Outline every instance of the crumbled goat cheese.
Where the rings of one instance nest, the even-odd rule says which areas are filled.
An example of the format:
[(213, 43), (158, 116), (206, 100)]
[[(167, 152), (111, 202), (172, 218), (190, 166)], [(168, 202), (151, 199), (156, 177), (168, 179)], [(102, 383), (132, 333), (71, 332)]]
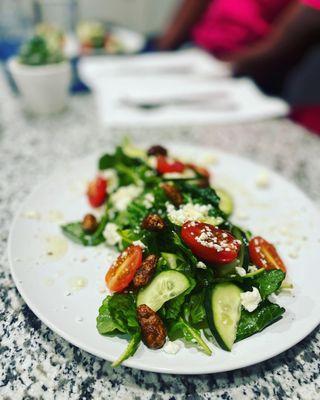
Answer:
[(256, 179), (256, 186), (260, 188), (267, 188), (270, 184), (270, 178), (267, 172), (265, 171), (261, 171), (258, 175)]
[(110, 200), (112, 201), (113, 205), (116, 210), (121, 211), (125, 210), (130, 203), (134, 199), (141, 194), (142, 190), (142, 188), (138, 186), (132, 184), (127, 186), (121, 187), (115, 192), (111, 195)]
[(108, 192), (110, 193), (117, 189), (119, 185), (119, 181), (117, 172), (113, 169), (107, 169), (99, 172), (99, 174), (107, 180), (107, 184)]
[(155, 199), (153, 194), (151, 193), (147, 193), (144, 198), (143, 203), (143, 204), (147, 209), (151, 208), (153, 204)]
[(167, 179), (171, 179), (188, 178), (192, 178), (196, 176), (195, 172), (191, 169), (185, 169), (182, 173), (174, 172), (167, 173), (163, 174), (163, 177)]
[(199, 261), (196, 265), (197, 268), (202, 269), (207, 269), (206, 263), (205, 265), (203, 262)]
[(249, 312), (253, 312), (258, 306), (262, 299), (258, 290), (255, 286), (254, 288), (253, 286), (252, 291), (248, 291), (240, 294), (241, 302), (242, 306)]
[(143, 249), (147, 248), (146, 247), (146, 246), (142, 241), (138, 240), (134, 241), (133, 241), (132, 245), (133, 243), (133, 245), (141, 247)]
[(170, 341), (167, 341), (163, 348), (164, 352), (168, 354), (176, 354), (180, 349), (180, 345), (178, 343)]
[(235, 267), (236, 273), (240, 276), (245, 276), (246, 274), (246, 270), (244, 268), (240, 267)]
[(268, 299), (271, 303), (275, 303), (276, 305), (278, 298), (278, 296), (274, 293), (271, 294), (267, 297)]
[(251, 264), (248, 268), (248, 272), (251, 273), (257, 271), (258, 269), (256, 266), (252, 265)]
[(117, 231), (118, 227), (115, 223), (110, 223), (112, 222), (108, 223), (107, 223), (103, 233), (104, 238), (105, 238), (108, 245), (113, 246), (120, 242), (121, 238)]
[(299, 256), (299, 255), (298, 251), (292, 250), (291, 250), (288, 255), (289, 255), (289, 257), (293, 259), (297, 259)]
[(187, 221), (203, 221), (207, 216), (208, 218), (208, 213), (212, 207), (211, 205), (204, 205), (188, 203), (184, 205), (181, 205), (177, 210), (172, 204), (168, 203), (166, 204), (168, 216), (171, 222), (177, 225), (183, 225)]
[(149, 156), (151, 157), (148, 157), (147, 163), (151, 168), (156, 169), (157, 167), (157, 157), (153, 156)]

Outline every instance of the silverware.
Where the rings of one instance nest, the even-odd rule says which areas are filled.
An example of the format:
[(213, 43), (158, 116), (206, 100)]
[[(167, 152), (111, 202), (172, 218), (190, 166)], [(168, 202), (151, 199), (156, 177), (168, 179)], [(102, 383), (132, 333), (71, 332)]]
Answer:
[(220, 92), (207, 94), (193, 95), (189, 97), (187, 96), (183, 98), (181, 97), (174, 98), (161, 100), (157, 101), (144, 101), (134, 100), (127, 98), (120, 99), (120, 103), (126, 107), (133, 108), (145, 111), (149, 111), (156, 110), (167, 107), (177, 107), (196, 108), (200, 110), (207, 111), (233, 111), (239, 107), (227, 97), (229, 96), (224, 92)]

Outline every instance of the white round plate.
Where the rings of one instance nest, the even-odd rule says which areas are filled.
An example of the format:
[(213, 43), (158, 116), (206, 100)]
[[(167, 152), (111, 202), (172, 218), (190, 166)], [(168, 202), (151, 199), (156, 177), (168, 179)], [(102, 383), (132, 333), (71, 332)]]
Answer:
[[(260, 166), (242, 158), (222, 152), (193, 146), (174, 145), (171, 149), (176, 155), (193, 158), (197, 162), (207, 159), (208, 167), (213, 170), (215, 184), (228, 189), (234, 197), (236, 206), (233, 220), (242, 226), (275, 242), (287, 266), (290, 279), (294, 285), (293, 294), (280, 294), (278, 302), (287, 309), (283, 319), (254, 336), (235, 344), (232, 352), (226, 352), (212, 345), (213, 354), (210, 358), (193, 348), (183, 348), (175, 355), (166, 354), (163, 350), (152, 351), (141, 345), (135, 355), (123, 364), (127, 366), (149, 371), (177, 374), (200, 374), (227, 371), (248, 366), (270, 358), (286, 350), (307, 336), (320, 322), (319, 261), (320, 233), (320, 217), (317, 209), (301, 191), (278, 175)], [(69, 342), (95, 355), (111, 361), (117, 359), (128, 343), (123, 339), (100, 336), (96, 329), (96, 318), (99, 306), (106, 295), (104, 287), (104, 276), (116, 253), (104, 245), (94, 248), (85, 248), (62, 239), (58, 222), (61, 217), (66, 221), (80, 220), (89, 209), (84, 193), (86, 180), (94, 177), (97, 157), (91, 157), (72, 164), (68, 170), (58, 172), (36, 189), (25, 201), (14, 220), (9, 238), (9, 255), (12, 274), (17, 288), (32, 311), (50, 328)], [(53, 244), (59, 242), (62, 247), (67, 245), (65, 254), (48, 255)], [(87, 284), (75, 291), (74, 282), (80, 278)], [(257, 186), (257, 179), (268, 184), (265, 188)], [(217, 162), (209, 161), (212, 154), (217, 158)]]

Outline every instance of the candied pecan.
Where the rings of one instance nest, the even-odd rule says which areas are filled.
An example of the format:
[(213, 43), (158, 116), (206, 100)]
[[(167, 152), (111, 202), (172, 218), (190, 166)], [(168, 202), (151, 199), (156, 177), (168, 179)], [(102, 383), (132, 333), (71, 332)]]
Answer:
[(162, 187), (166, 195), (176, 207), (180, 206), (183, 202), (183, 198), (182, 195), (177, 187), (171, 184), (167, 183), (166, 183), (162, 185)]
[(151, 254), (143, 261), (141, 266), (140, 267), (136, 272), (133, 280), (133, 284), (134, 288), (138, 288), (147, 285), (150, 280), (154, 274), (157, 262), (158, 259), (156, 255)]
[(142, 222), (141, 226), (145, 229), (151, 231), (160, 231), (164, 229), (165, 227), (165, 223), (163, 219), (157, 214), (148, 214), (144, 219)]
[(98, 226), (98, 224), (97, 220), (95, 216), (91, 214), (86, 214), (83, 219), (82, 223), (82, 227), (85, 232), (88, 233), (94, 233)]
[(160, 155), (167, 156), (167, 150), (163, 147), (159, 145), (155, 145), (153, 146), (152, 146), (148, 149), (147, 154), (150, 156), (156, 156)]
[(201, 178), (200, 178), (197, 183), (197, 186), (201, 188), (206, 188), (210, 186), (209, 178), (205, 177)]
[(137, 307), (137, 315), (139, 323), (141, 327), (142, 337), (143, 341), (147, 347), (153, 349), (158, 349), (164, 346), (167, 334), (166, 329), (160, 317), (150, 308), (147, 305), (143, 304)]

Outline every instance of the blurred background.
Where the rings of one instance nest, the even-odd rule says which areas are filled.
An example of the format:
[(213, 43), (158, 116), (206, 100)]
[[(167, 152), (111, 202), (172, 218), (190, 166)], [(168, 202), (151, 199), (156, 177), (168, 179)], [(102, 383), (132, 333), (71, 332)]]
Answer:
[[(10, 85), (12, 92), (20, 95), (22, 108), (34, 114), (47, 114), (65, 109), (68, 104), (64, 88), (68, 86), (71, 93), (93, 92), (101, 122), (106, 125), (123, 126), (123, 113), (127, 114), (128, 126), (192, 123), (230, 123), (288, 116), (315, 132), (320, 132), (320, 85), (318, 75), (320, 64), (320, 0), (277, 0), (266, 2), (247, 0), (240, 4), (232, 0), (35, 0), (0, 0), (0, 57), (6, 82)], [(188, 106), (181, 98), (190, 97)]]

